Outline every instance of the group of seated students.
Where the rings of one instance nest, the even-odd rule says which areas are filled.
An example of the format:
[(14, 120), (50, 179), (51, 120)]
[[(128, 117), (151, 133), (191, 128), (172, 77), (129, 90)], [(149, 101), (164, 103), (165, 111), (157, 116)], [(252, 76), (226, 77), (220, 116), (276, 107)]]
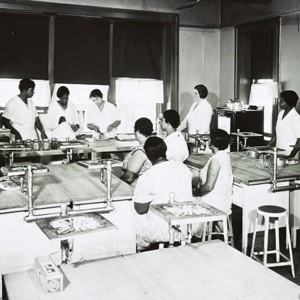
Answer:
[[(125, 158), (123, 164), (123, 173), (121, 179), (134, 186), (133, 203), (136, 214), (135, 223), (135, 227), (137, 238), (137, 250), (144, 250), (148, 248), (153, 244), (159, 242), (167, 242), (169, 239), (169, 231), (168, 224), (149, 210), (150, 205), (157, 204), (168, 203), (171, 194), (175, 196), (175, 201), (182, 202), (193, 200), (193, 194), (201, 197), (194, 198), (205, 202), (227, 213), (231, 210), (231, 194), (233, 181), (232, 170), (229, 155), (227, 151), (230, 137), (226, 131), (219, 129), (210, 130), (210, 145), (213, 155), (200, 173), (199, 183), (193, 190), (192, 185), (192, 174), (188, 167), (183, 163), (189, 154), (186, 142), (181, 132), (177, 131), (180, 120), (178, 112), (174, 110), (168, 110), (163, 113), (160, 126), (166, 134), (165, 139), (152, 135), (153, 127), (152, 122), (146, 118), (140, 118), (135, 123), (134, 130), (136, 138), (139, 142), (139, 146), (131, 151)], [(194, 226), (193, 233), (199, 235), (200, 226)]]

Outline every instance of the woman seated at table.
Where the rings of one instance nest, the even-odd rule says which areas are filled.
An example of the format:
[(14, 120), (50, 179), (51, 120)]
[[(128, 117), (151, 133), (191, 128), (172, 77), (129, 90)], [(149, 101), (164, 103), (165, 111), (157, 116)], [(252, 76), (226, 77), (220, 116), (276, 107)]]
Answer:
[(145, 151), (143, 147), (146, 140), (152, 135), (153, 129), (153, 125), (151, 121), (147, 118), (139, 118), (135, 123), (134, 128), (135, 136), (138, 142), (139, 142), (139, 146), (131, 151), (124, 159), (122, 169), (124, 173), (120, 178), (124, 181), (133, 186), (135, 186), (138, 178), (140, 176), (146, 171), (151, 168), (152, 165), (150, 161), (147, 157)]
[(149, 137), (146, 141), (144, 147), (146, 153), (153, 165), (150, 169), (141, 176), (137, 182), (133, 196), (134, 208), (137, 213), (136, 218), (137, 250), (142, 250), (148, 247), (153, 243), (160, 242), (165, 242), (169, 240), (169, 230), (168, 223), (151, 212), (148, 207), (153, 204), (168, 203), (171, 195), (175, 195), (175, 201), (182, 202), (188, 201), (192, 199), (192, 174), (186, 165), (181, 162), (173, 160), (167, 160), (166, 155), (167, 147), (164, 141), (158, 137)]
[(230, 213), (232, 202), (232, 197), (231, 199), (233, 180), (232, 169), (229, 154), (225, 150), (228, 146), (230, 137), (226, 131), (219, 129), (210, 130), (210, 147), (214, 154), (208, 161), (200, 173), (200, 181), (195, 192), (196, 194), (201, 196), (201, 200), (214, 207), (226, 213)]

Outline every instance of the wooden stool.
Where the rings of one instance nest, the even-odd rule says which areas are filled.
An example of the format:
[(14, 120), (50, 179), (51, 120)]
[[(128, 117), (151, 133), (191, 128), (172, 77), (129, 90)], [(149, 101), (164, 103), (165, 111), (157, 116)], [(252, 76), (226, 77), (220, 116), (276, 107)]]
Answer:
[[(234, 238), (232, 222), (232, 211), (230, 210), (227, 214), (227, 219), (228, 235), (227, 233), (228, 239), (228, 244), (234, 247)], [(218, 230), (214, 232), (213, 229), (213, 222), (208, 222), (208, 233), (206, 233), (207, 229), (207, 223), (204, 224), (202, 239), (202, 241), (205, 241), (206, 237), (206, 235), (208, 236), (208, 240), (211, 240), (212, 235), (221, 234), (220, 230)], [(218, 227), (217, 229), (219, 229)]]
[[(260, 206), (257, 210), (257, 214), (255, 224), (250, 256), (258, 261), (263, 263), (265, 266), (270, 267), (289, 265), (291, 266), (292, 276), (295, 277), (293, 258), (291, 243), (289, 228), (289, 222), (287, 210), (283, 208), (278, 206), (269, 205), (264, 206)], [(264, 247), (263, 251), (257, 252), (254, 251), (255, 242), (256, 236), (256, 231), (259, 215), (265, 219), (264, 230)], [(284, 218), (285, 222), (286, 230), (286, 245), (289, 251), (289, 258), (280, 251), (280, 244), (279, 233), (278, 218)], [(274, 218), (275, 226), (275, 250), (268, 250), (269, 228), (269, 221), (273, 222)], [(267, 254), (276, 254), (276, 262), (268, 263), (267, 258)], [(263, 261), (258, 259), (257, 255), (263, 255)], [(280, 263), (280, 256), (284, 258), (286, 261)]]

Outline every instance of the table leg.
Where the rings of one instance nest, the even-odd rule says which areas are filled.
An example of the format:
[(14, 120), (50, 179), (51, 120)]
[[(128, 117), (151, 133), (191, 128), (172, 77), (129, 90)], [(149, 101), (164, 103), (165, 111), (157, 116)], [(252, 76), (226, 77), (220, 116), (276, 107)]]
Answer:
[(224, 241), (227, 245), (228, 243), (228, 235), (227, 220), (227, 215), (223, 220), (223, 227)]
[(192, 237), (192, 224), (187, 224), (187, 242), (190, 243), (191, 243)]
[(174, 229), (173, 229), (171, 224), (169, 224), (169, 247), (173, 247), (174, 243)]
[(67, 239), (65, 240), (61, 240), (61, 259), (62, 263), (66, 264), (71, 262), (72, 261), (73, 243), (73, 239)]

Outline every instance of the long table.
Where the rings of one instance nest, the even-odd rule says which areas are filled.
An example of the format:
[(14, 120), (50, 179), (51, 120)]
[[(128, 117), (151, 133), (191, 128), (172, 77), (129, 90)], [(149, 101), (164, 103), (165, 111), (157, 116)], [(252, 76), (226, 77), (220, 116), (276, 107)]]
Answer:
[(185, 299), (208, 299), (212, 300), (229, 299), (258, 299), (265, 300), (269, 299), (286, 300), (298, 299), (300, 292), (300, 287), (222, 242), (216, 240), (210, 242), (191, 244), (187, 246), (158, 250), (79, 264), (75, 267), (71, 265), (62, 265), (61, 269), (64, 275), (64, 290), (59, 293), (45, 294), (36, 277), (33, 270), (5, 275), (4, 278), (9, 300), (43, 300), (50, 299), (54, 300), (109, 299), (137, 300), (148, 299), (180, 300)]
[[(113, 139), (103, 140), (88, 139), (79, 141), (85, 146), (81, 148), (74, 148), (72, 153), (94, 153), (115, 152), (127, 152), (133, 149), (138, 146), (138, 142), (133, 140), (134, 141), (121, 141), (116, 138)], [(66, 149), (62, 149), (57, 149), (44, 150), (34, 151), (18, 151), (14, 152), (14, 157), (41, 157), (61, 155), (66, 155), (67, 152)], [(2, 151), (4, 153), (8, 151)]]
[[(234, 180), (233, 193), (233, 203), (242, 208), (242, 251), (247, 254), (248, 237), (248, 233), (253, 232), (257, 206), (270, 204), (282, 206), (290, 211), (292, 229), (292, 235), (295, 247), (296, 232), (295, 228), (300, 225), (299, 215), (300, 207), (296, 202), (296, 197), (290, 200), (290, 195), (296, 192), (283, 191), (274, 193), (270, 191), (271, 186), (272, 170), (264, 167), (262, 158), (258, 159), (252, 159), (247, 157), (247, 152), (229, 152), (231, 161)], [(286, 165), (282, 167), (278, 167), (277, 178), (279, 184), (287, 185), (289, 181), (296, 181), (300, 179), (300, 164), (294, 165)], [(194, 155), (189, 156), (185, 162), (192, 170), (195, 177), (199, 176), (199, 172), (205, 165), (212, 154)], [(263, 229), (260, 226), (258, 230)]]
[[(28, 269), (32, 267), (35, 257), (61, 251), (59, 241), (50, 241), (34, 222), (26, 223), (23, 218), (27, 215), (27, 196), (19, 191), (1, 191), (0, 196), (0, 279), (2, 274)], [(63, 165), (48, 165), (49, 172), (45, 174), (34, 174), (33, 181), (33, 206), (40, 213), (49, 213), (60, 212), (60, 203), (68, 203), (72, 200), (78, 208), (93, 207), (106, 200), (106, 187), (100, 180), (100, 170), (89, 170), (75, 164), (65, 164)], [(87, 259), (135, 253), (135, 236), (132, 225), (133, 211), (131, 200), (134, 188), (113, 175), (112, 182), (112, 204), (115, 209), (111, 212), (103, 215), (119, 229), (117, 230), (99, 233), (90, 233), (76, 238), (75, 251), (79, 252)]]

